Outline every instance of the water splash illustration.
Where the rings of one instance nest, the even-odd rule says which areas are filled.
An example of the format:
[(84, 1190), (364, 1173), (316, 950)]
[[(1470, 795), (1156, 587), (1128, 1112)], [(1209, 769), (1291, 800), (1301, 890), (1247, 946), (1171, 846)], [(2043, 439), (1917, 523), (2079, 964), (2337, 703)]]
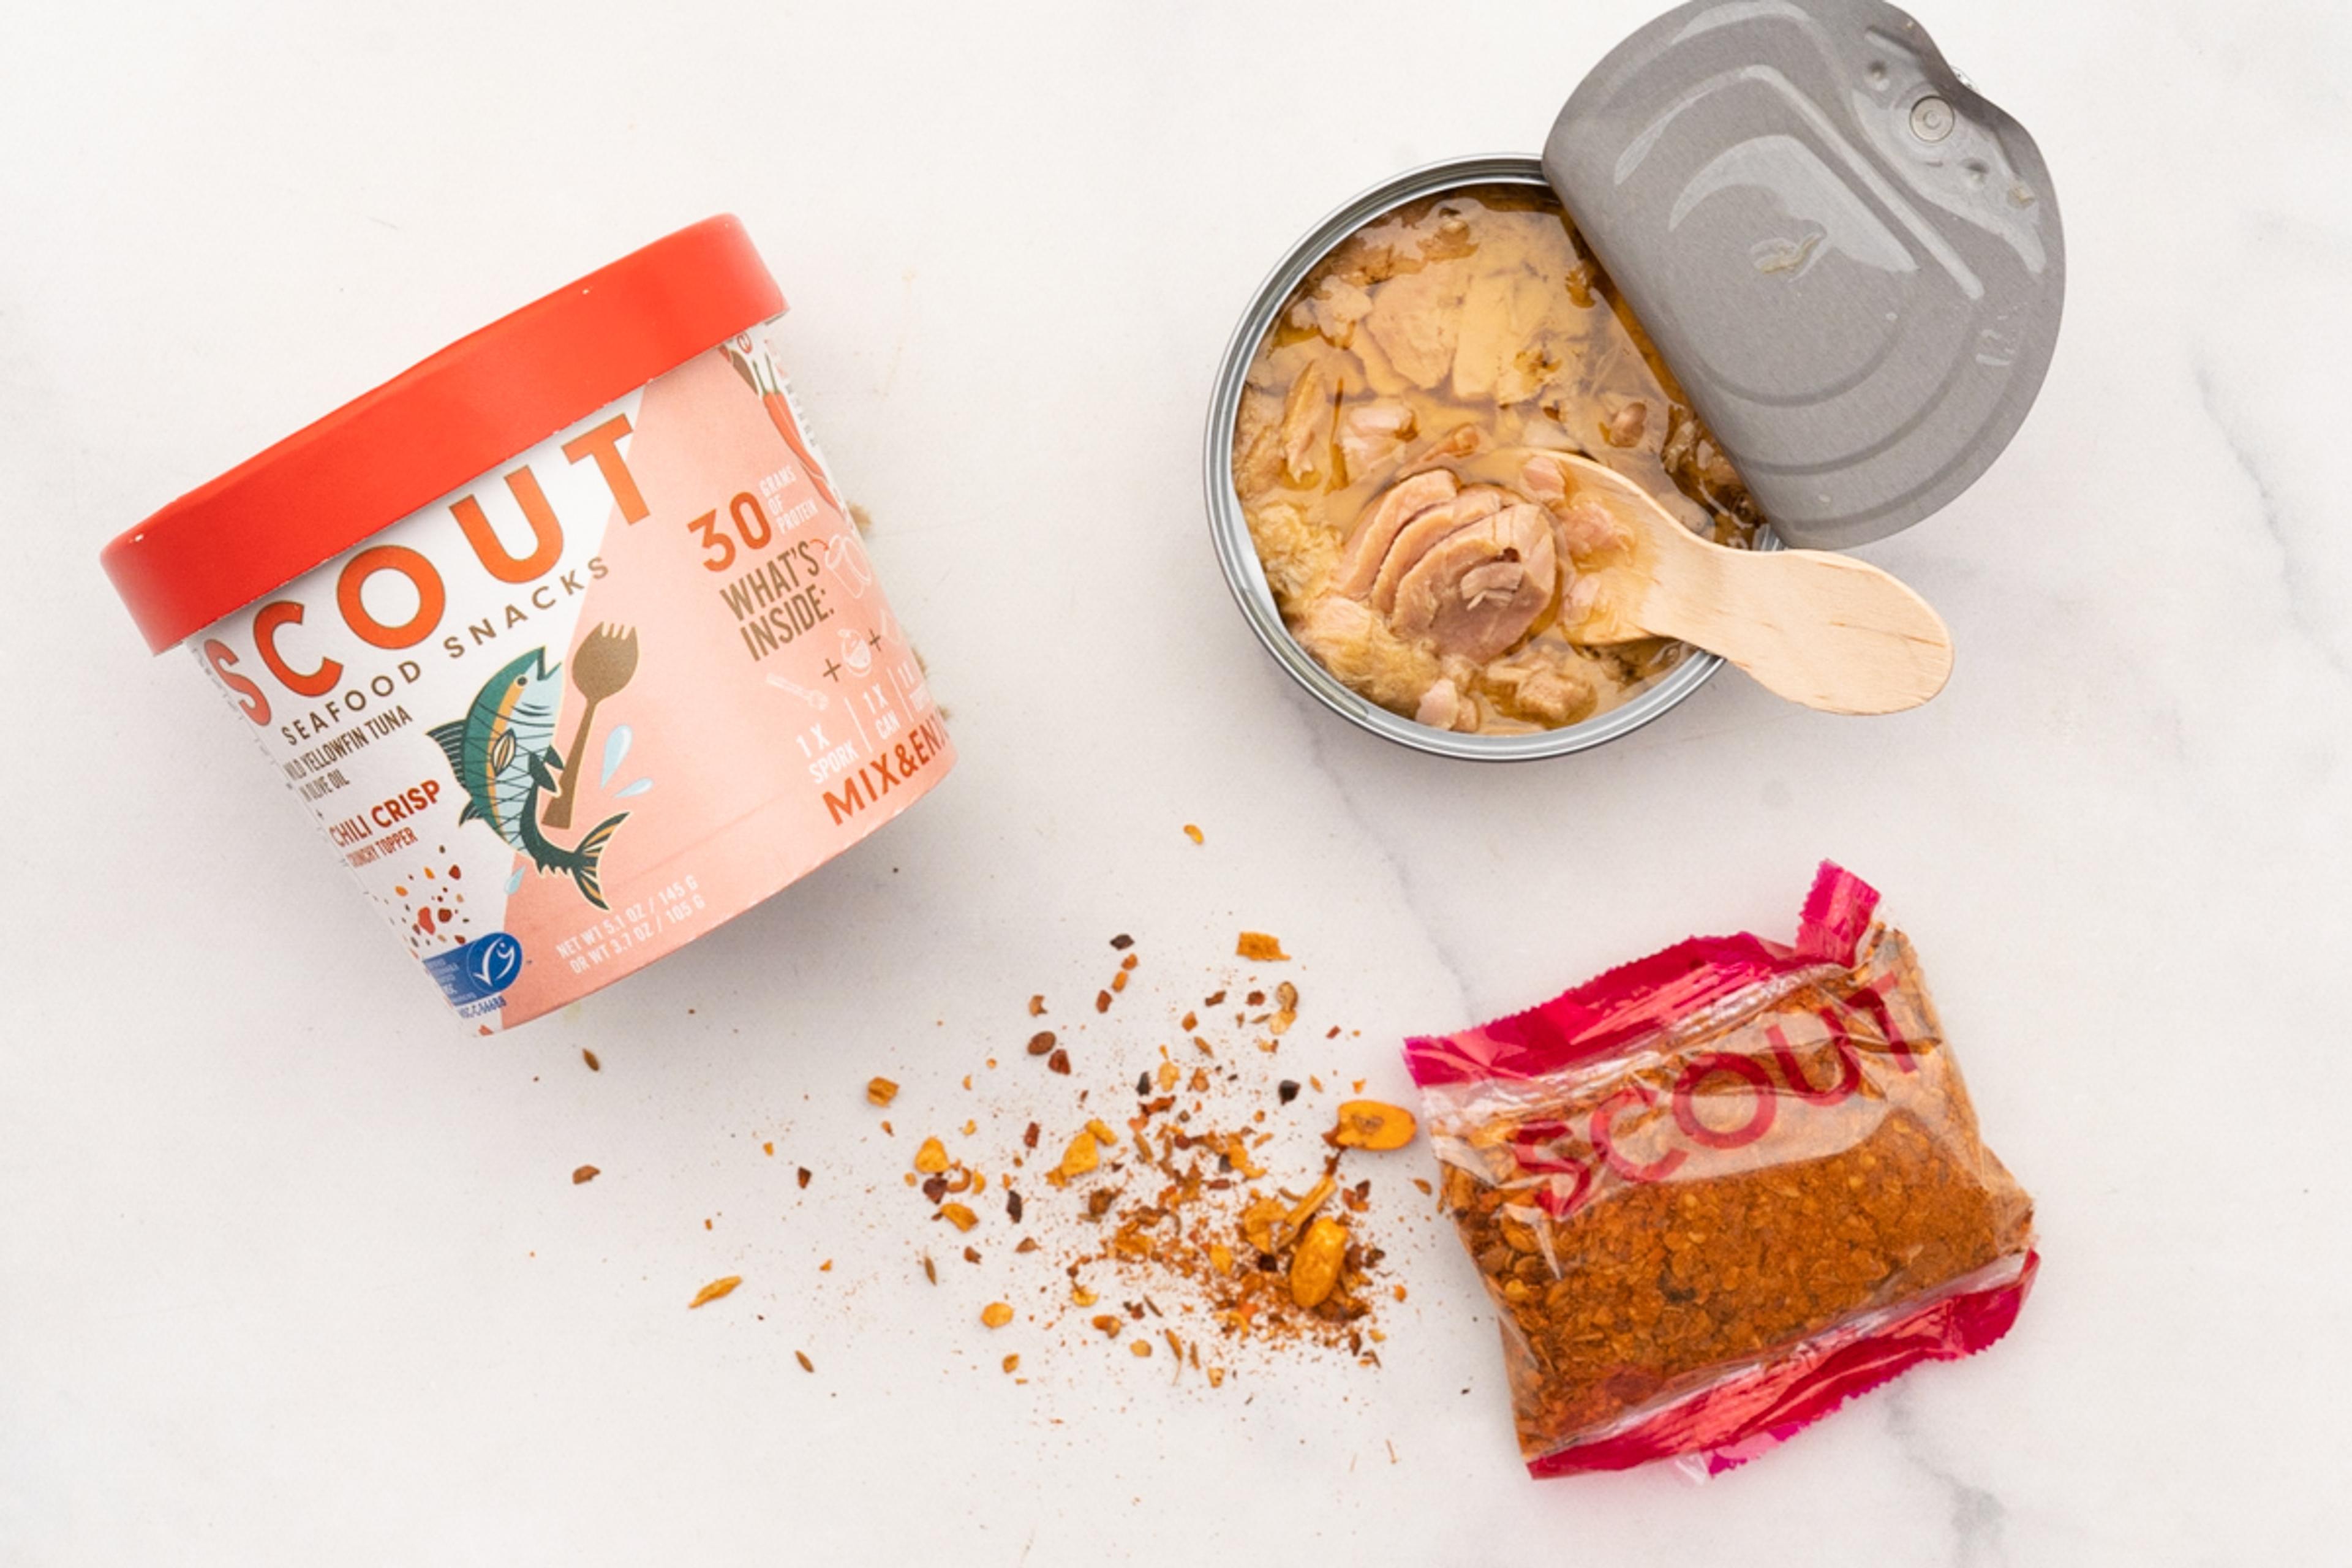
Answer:
[(615, 725), (609, 734), (604, 749), (600, 787), (608, 784), (629, 752), (634, 738), (631, 727), (625, 724)]

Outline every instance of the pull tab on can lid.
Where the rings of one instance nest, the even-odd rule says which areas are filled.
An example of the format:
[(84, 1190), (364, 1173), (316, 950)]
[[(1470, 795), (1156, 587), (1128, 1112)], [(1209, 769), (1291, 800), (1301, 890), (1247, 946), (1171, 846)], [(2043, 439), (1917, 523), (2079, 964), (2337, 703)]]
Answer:
[(1953, 72), (1918, 23), (1879, 0), (1694, 0), (1649, 23), (1606, 57), (1577, 89), (1553, 126), (1542, 161), (1549, 180), (1779, 534), (1800, 546), (1838, 549), (1890, 535), (1943, 507), (1987, 468), (2020, 426), (2039, 389), (2055, 342), (2063, 295), (2063, 233), (2049, 175), (2031, 135)]

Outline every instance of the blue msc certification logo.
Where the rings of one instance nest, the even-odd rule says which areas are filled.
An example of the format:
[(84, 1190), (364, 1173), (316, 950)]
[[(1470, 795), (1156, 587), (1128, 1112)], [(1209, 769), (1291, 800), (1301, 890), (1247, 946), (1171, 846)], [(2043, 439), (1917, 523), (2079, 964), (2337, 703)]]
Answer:
[(523, 945), (511, 933), (499, 931), (429, 957), (425, 963), (450, 1004), (463, 1013), (489, 1010), (481, 1006), (509, 987), (520, 975), (523, 967)]

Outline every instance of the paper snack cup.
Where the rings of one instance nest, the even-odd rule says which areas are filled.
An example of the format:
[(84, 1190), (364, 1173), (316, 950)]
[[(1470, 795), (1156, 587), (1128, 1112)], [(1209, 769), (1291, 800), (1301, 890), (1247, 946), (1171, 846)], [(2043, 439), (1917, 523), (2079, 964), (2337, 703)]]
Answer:
[(929, 690), (766, 340), (785, 304), (738, 222), (722, 216), (674, 234), (478, 331), (165, 508), (106, 547), (102, 561), (152, 649), (186, 645), (452, 1008), (486, 1032), (537, 1017), (656, 961), (798, 879), (902, 812), (944, 777), (955, 757)]

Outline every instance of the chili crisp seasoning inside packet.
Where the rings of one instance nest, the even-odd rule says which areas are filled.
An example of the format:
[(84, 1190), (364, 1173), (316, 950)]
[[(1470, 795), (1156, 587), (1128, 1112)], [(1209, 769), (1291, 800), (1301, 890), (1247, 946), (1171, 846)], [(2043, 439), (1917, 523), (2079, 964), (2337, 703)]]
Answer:
[(1497, 1308), (1520, 1447), (1532, 1476), (1618, 1469), (1669, 1458), (1705, 1476), (1741, 1464), (1911, 1365), (1982, 1350), (2011, 1327), (2036, 1270), (2030, 1199), (1979, 1139), (1973, 1110), (1907, 938), (1874, 918), (1879, 895), (1850, 872), (1824, 864), (1791, 946), (1748, 935), (1693, 939), (1617, 969), (1525, 1013), (1451, 1036), (1412, 1038), (1405, 1048), (1444, 1171), (1444, 1200)]

